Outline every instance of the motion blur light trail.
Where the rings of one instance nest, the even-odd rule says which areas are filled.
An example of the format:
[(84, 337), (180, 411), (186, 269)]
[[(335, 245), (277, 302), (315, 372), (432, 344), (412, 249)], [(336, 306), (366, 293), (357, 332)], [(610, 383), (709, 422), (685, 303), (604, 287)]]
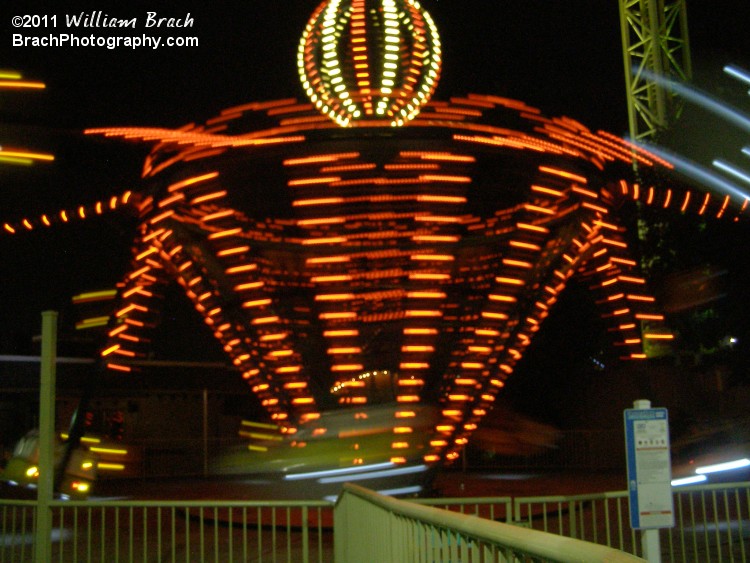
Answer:
[[(750, 196), (747, 192), (724, 176), (717, 174), (686, 156), (674, 152), (664, 147), (642, 142), (643, 147), (674, 165), (676, 171), (700, 184), (722, 193), (747, 200)], [(750, 117), (740, 110), (721, 100), (684, 83), (650, 74), (650, 79), (677, 93), (685, 100), (717, 116), (730, 126), (735, 127), (746, 133), (750, 133)], [(717, 157), (711, 161), (712, 166), (738, 180), (750, 184), (750, 174), (739, 166)], [(730, 76), (745, 81), (750, 80), (750, 74), (735, 65), (726, 65), (723, 70)], [(750, 154), (744, 147), (741, 151), (744, 154)]]
[(703, 108), (720, 117), (732, 125), (739, 128), (750, 134), (750, 116), (726, 103), (707, 94), (694, 87), (681, 82), (654, 75), (650, 75), (652, 79), (665, 87), (673, 90), (679, 94), (682, 98)]
[(733, 64), (729, 64), (724, 67), (724, 72), (731, 76), (740, 80), (750, 85), (750, 72), (738, 66)]
[(698, 183), (710, 188), (716, 192), (743, 200), (750, 200), (750, 195), (738, 185), (730, 181), (724, 177), (682, 155), (673, 152), (663, 147), (651, 144), (644, 144), (649, 150), (661, 158), (669, 160), (673, 165), (675, 171), (680, 173)]

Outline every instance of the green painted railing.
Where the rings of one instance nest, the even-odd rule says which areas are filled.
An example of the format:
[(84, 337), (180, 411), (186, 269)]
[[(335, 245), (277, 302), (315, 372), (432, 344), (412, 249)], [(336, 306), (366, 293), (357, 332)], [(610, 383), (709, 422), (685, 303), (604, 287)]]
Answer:
[(437, 507), (463, 514), (468, 514), (495, 521), (503, 521), (509, 524), (513, 522), (513, 499), (510, 497), (486, 497), (454, 498), (445, 497), (441, 498), (418, 498), (410, 499), (410, 501), (418, 504)]
[[(51, 562), (69, 563), (150, 561), (165, 562), (305, 562), (331, 563), (334, 553), (334, 504), (324, 501), (52, 501), (49, 508), (52, 526), (46, 536), (50, 537)], [(431, 513), (430, 507), (439, 507), (472, 520), (471, 532), (479, 517), (482, 526), (493, 526), (497, 522), (514, 524), (514, 530), (535, 530), (593, 543), (642, 556), (639, 533), (630, 529), (627, 494), (623, 491), (593, 494), (568, 496), (414, 499), (406, 504)], [(731, 561), (746, 562), (750, 559), (750, 482), (712, 485), (699, 485), (674, 489), (676, 527), (660, 531), (663, 562)], [(0, 563), (25, 563), (33, 561), (38, 508), (35, 501), (0, 499)], [(441, 540), (427, 561), (467, 561), (459, 551), (476, 545), (477, 539), (466, 539), (460, 528), (446, 527), (431, 531), (429, 537)], [(394, 519), (413, 533), (420, 526), (403, 519)], [(364, 544), (355, 539), (349, 548), (367, 553)], [(345, 533), (336, 529), (336, 543), (343, 541)], [(438, 546), (451, 554), (443, 559)], [(365, 519), (363, 526), (372, 527), (375, 522)]]
[[(52, 526), (49, 535), (51, 546), (50, 563), (129, 562), (211, 562), (220, 563), (264, 561), (298, 563), (329, 563), (333, 556), (332, 524), (333, 520), (333, 505), (326, 501), (54, 501), (50, 507)], [(26, 563), (34, 560), (35, 501), (0, 500), (0, 563)]]
[(346, 484), (337, 502), (334, 515), (335, 563), (390, 563), (445, 562), (484, 562), (546, 561), (563, 562), (577, 561), (623, 563), (643, 560), (635, 556), (604, 546), (516, 526), (385, 496), (352, 484)]
[[(719, 561), (748, 562), (750, 555), (750, 482), (687, 486), (673, 489), (675, 517), (675, 527), (659, 530), (663, 562), (710, 562)], [(630, 528), (628, 495), (626, 491), (570, 496), (520, 497), (514, 498), (514, 523), (538, 530), (580, 539), (613, 547), (634, 554), (642, 555), (640, 534)]]

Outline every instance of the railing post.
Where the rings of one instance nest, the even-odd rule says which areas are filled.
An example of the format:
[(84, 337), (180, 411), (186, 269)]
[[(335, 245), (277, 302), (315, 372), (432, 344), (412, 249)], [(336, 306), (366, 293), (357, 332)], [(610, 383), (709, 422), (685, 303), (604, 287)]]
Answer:
[(44, 311), (42, 315), (42, 329), (39, 404), (39, 448), (37, 502), (37, 511), (34, 550), (36, 563), (48, 563), (51, 559), (51, 540), (52, 518), (50, 507), (53, 495), (54, 478), (55, 474), (54, 465), (55, 400), (56, 368), (57, 311)]
[(308, 507), (303, 505), (302, 510), (301, 522), (302, 530), (302, 557), (303, 563), (309, 563), (309, 528)]
[(569, 502), (569, 517), (570, 533), (570, 537), (573, 538), (578, 539), (577, 528), (576, 503), (574, 499)]

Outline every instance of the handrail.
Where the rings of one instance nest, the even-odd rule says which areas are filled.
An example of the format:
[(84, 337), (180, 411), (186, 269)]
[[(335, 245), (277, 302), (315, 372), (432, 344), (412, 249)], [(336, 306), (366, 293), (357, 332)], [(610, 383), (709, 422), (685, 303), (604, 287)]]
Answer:
[[(323, 500), (227, 500), (222, 500), (94, 500), (55, 500), (50, 502), (50, 507), (57, 508), (115, 507), (122, 508), (157, 508), (161, 507), (178, 508), (298, 508), (328, 508), (334, 505), (331, 501)], [(35, 506), (36, 501), (22, 501)]]
[(612, 548), (579, 540), (483, 519), (475, 516), (457, 513), (442, 509), (384, 496), (354, 484), (346, 483), (336, 503), (336, 510), (345, 502), (347, 495), (355, 496), (391, 514), (412, 519), (426, 524), (453, 531), (487, 544), (508, 548), (533, 556), (546, 558), (552, 561), (577, 561), (617, 563), (644, 561), (640, 558)]

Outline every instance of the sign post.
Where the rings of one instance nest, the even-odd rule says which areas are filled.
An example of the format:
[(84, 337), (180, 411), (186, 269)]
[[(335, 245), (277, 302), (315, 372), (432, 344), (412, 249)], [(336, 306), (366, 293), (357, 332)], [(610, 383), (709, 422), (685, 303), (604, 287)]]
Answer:
[(52, 528), (52, 517), (50, 506), (54, 492), (54, 451), (57, 341), (57, 321), (58, 315), (56, 311), (43, 311), (42, 316), (42, 337), (39, 402), (39, 437), (38, 444), (39, 452), (38, 467), (37, 508), (34, 550), (34, 562), (41, 563), (51, 561), (52, 555), (50, 536)]
[(642, 531), (642, 545), (645, 558), (651, 563), (660, 563), (661, 557), (658, 529), (674, 527), (674, 511), (671, 484), (671, 467), (668, 416), (667, 410), (662, 408), (651, 408), (649, 400), (639, 400), (634, 402), (634, 409), (625, 409), (624, 416), (630, 516), (631, 528)]

